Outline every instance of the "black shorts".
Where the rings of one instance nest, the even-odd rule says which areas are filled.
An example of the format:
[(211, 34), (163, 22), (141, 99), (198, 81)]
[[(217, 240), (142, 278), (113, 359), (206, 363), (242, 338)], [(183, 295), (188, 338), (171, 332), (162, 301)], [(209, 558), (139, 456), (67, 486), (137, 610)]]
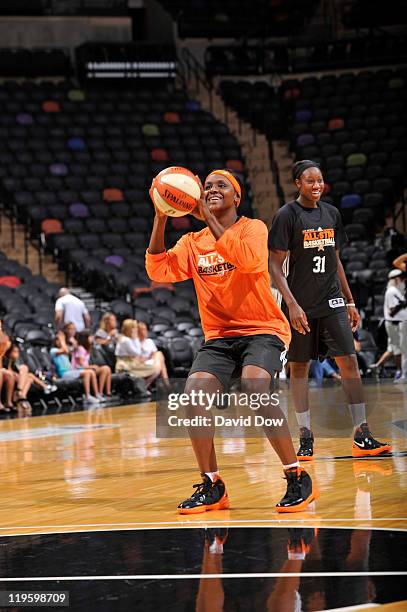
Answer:
[(332, 357), (349, 355), (355, 353), (354, 341), (348, 314), (345, 310), (337, 313), (333, 313), (323, 317), (308, 320), (310, 328), (310, 332), (304, 335), (301, 334), (291, 327), (292, 337), (288, 353), (288, 361), (301, 362), (307, 362), (313, 359), (330, 356)]
[(226, 337), (208, 340), (199, 350), (195, 357), (189, 374), (197, 372), (206, 372), (217, 377), (224, 389), (228, 388), (233, 375), (239, 375), (243, 366), (252, 365), (262, 368), (273, 376), (274, 372), (281, 371), (285, 361), (286, 349), (285, 345), (277, 336), (270, 334), (258, 334), (255, 335)]

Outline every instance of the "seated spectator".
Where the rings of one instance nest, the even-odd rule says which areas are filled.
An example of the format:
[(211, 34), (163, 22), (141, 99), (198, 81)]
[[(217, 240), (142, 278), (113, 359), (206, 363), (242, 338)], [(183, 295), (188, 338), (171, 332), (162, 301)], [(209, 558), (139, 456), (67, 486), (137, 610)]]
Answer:
[(95, 334), (95, 344), (98, 345), (99, 350), (103, 355), (105, 361), (114, 371), (116, 362), (115, 349), (119, 333), (117, 327), (117, 321), (116, 317), (113, 313), (107, 312), (102, 317), (98, 328)]
[(100, 321), (99, 327), (95, 334), (95, 341), (102, 346), (116, 345), (119, 334), (117, 327), (117, 321), (116, 317), (113, 313), (107, 312), (102, 317)]
[(18, 346), (13, 343), (6, 352), (7, 364), (8, 370), (13, 373), (17, 386), (17, 390), (25, 399), (29, 390), (33, 384), (43, 390), (46, 395), (57, 390), (57, 386), (45, 382), (30, 372), (27, 365), (23, 363), (20, 357), (20, 350)]
[[(84, 396), (84, 403), (90, 405), (95, 404), (99, 404), (99, 400), (95, 397), (98, 393), (97, 380), (95, 371), (91, 369), (73, 369), (69, 357), (69, 349), (66, 342), (65, 334), (60, 330), (56, 335), (54, 342), (54, 346), (51, 350), (51, 358), (55, 367), (56, 373), (59, 378), (70, 380), (81, 378), (83, 383), (85, 393)], [(91, 395), (90, 390), (91, 386), (95, 396)]]
[(116, 357), (116, 372), (126, 372), (138, 378), (144, 378), (148, 388), (157, 376), (157, 369), (155, 365), (146, 363), (142, 358), (140, 344), (138, 337), (138, 321), (131, 319), (127, 319), (122, 322), (121, 333), (117, 342), (115, 351)]
[(90, 354), (92, 350), (93, 338), (90, 331), (84, 330), (78, 334), (78, 345), (72, 356), (72, 367), (79, 370), (86, 369), (91, 369), (96, 373), (98, 386), (98, 392), (96, 393), (96, 397), (100, 402), (108, 401), (111, 396), (111, 383), (112, 373), (110, 367), (107, 365), (90, 365)]
[(66, 343), (69, 349), (71, 355), (76, 350), (78, 346), (78, 342), (76, 337), (77, 335), (77, 330), (75, 324), (71, 322), (69, 322), (64, 325), (63, 330), (66, 339)]
[(162, 377), (165, 386), (169, 388), (169, 381), (165, 358), (162, 352), (158, 351), (157, 347), (152, 339), (148, 337), (148, 329), (147, 324), (143, 322), (138, 322), (138, 335), (140, 346), (140, 355), (146, 364), (152, 363), (155, 367), (158, 373), (157, 375)]
[[(7, 369), (3, 367), (3, 357), (10, 346), (10, 340), (3, 330), (2, 321), (0, 318), (0, 412), (9, 413), (14, 409), (13, 402), (12, 402), (15, 383), (14, 377)], [(1, 396), (2, 390), (4, 383), (6, 386), (6, 403), (4, 406), (1, 400)]]
[(310, 366), (310, 372), (318, 385), (322, 384), (324, 376), (328, 378), (332, 378), (339, 381), (341, 380), (341, 376), (335, 370), (328, 359), (324, 359), (322, 362), (318, 360), (312, 360)]

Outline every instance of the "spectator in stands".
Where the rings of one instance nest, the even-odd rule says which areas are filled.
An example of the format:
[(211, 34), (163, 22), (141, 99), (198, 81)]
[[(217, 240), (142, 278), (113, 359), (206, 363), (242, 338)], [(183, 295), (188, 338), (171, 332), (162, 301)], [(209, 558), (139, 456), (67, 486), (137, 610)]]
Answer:
[(72, 367), (75, 369), (91, 369), (96, 373), (98, 385), (98, 390), (96, 397), (99, 401), (104, 402), (109, 400), (111, 396), (111, 383), (112, 373), (110, 367), (107, 365), (98, 365), (90, 364), (90, 359), (93, 342), (93, 337), (88, 329), (78, 333), (78, 345), (72, 356)]
[(332, 365), (331, 366), (330, 360), (325, 358), (323, 361), (316, 360), (312, 360), (310, 367), (310, 372), (318, 385), (321, 385), (324, 377), (329, 378), (340, 381), (341, 377), (336, 371)]
[[(95, 371), (91, 369), (73, 369), (69, 357), (69, 349), (66, 343), (65, 334), (60, 330), (56, 335), (53, 348), (51, 350), (51, 357), (54, 364), (57, 376), (62, 379), (71, 380), (82, 378), (84, 389), (84, 403), (90, 405), (99, 404), (99, 400), (95, 397), (98, 393), (97, 380)], [(94, 394), (93, 397), (90, 392), (91, 386)]]
[(377, 369), (393, 356), (396, 365), (395, 382), (407, 380), (407, 306), (404, 293), (405, 289), (402, 269), (398, 268), (389, 272), (388, 279), (389, 277), (384, 299), (384, 312), (385, 326), (388, 338), (387, 350), (376, 363), (370, 365), (370, 369)]
[(117, 318), (113, 313), (107, 312), (102, 317), (100, 321), (99, 326), (95, 334), (95, 342), (98, 346), (99, 352), (103, 357), (104, 362), (109, 365), (112, 371), (114, 371), (116, 362), (115, 349), (119, 334), (117, 326)]
[[(2, 320), (0, 318), (0, 412), (10, 413), (14, 407), (12, 401), (15, 382), (14, 377), (7, 369), (3, 367), (3, 358), (11, 343), (9, 337), (4, 333)], [(6, 386), (6, 403), (4, 406), (1, 400), (1, 396), (3, 385), (4, 383)]]
[(55, 323), (58, 329), (67, 323), (74, 323), (77, 332), (79, 332), (86, 328), (91, 328), (91, 319), (88, 311), (83, 301), (77, 297), (70, 293), (69, 289), (63, 287), (59, 291), (55, 306)]
[(107, 346), (116, 345), (119, 334), (117, 327), (117, 320), (115, 315), (110, 312), (106, 312), (102, 317), (100, 321), (99, 327), (95, 334), (95, 340), (99, 345), (103, 346)]
[(16, 402), (17, 404), (27, 402), (27, 396), (30, 389), (33, 384), (40, 388), (46, 395), (57, 390), (57, 386), (46, 383), (29, 371), (28, 367), (21, 359), (19, 346), (12, 344), (5, 353), (7, 361), (7, 370), (13, 375), (16, 385), (17, 395)]
[(140, 346), (140, 355), (146, 365), (151, 363), (155, 366), (159, 376), (161, 376), (165, 386), (169, 387), (169, 381), (165, 358), (162, 352), (158, 351), (157, 347), (152, 339), (148, 337), (148, 328), (146, 322), (138, 322), (138, 335)]
[(71, 356), (78, 346), (77, 336), (77, 332), (75, 324), (71, 322), (67, 322), (63, 327), (63, 331), (65, 335), (67, 345), (70, 351)]
[(138, 336), (138, 321), (131, 319), (127, 319), (122, 322), (121, 333), (117, 341), (115, 353), (117, 358), (116, 365), (116, 372), (120, 372), (124, 371), (136, 377), (145, 379), (148, 388), (158, 375), (157, 369), (155, 365), (144, 361), (141, 356), (141, 351), (140, 342)]

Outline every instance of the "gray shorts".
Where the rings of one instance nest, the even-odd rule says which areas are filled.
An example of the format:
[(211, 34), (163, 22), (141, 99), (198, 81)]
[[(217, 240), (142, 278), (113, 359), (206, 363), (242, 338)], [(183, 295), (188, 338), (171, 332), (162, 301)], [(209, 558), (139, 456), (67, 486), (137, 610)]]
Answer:
[(401, 354), (401, 323), (397, 322), (385, 321), (385, 328), (388, 336), (387, 351), (392, 353), (396, 356)]

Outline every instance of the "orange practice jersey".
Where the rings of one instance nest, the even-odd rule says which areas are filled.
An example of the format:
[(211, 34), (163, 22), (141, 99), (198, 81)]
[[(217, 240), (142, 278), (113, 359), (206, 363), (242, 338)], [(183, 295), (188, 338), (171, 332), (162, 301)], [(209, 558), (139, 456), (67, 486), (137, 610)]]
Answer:
[(288, 348), (291, 337), (288, 321), (275, 301), (271, 292), (268, 265), (267, 227), (261, 220), (242, 217), (216, 241), (208, 228), (184, 235), (172, 249), (158, 254), (146, 253), (146, 270), (152, 280), (160, 282), (177, 282), (192, 278), (195, 286), (202, 325), (206, 340), (223, 337), (252, 335), (264, 333), (276, 334)]

